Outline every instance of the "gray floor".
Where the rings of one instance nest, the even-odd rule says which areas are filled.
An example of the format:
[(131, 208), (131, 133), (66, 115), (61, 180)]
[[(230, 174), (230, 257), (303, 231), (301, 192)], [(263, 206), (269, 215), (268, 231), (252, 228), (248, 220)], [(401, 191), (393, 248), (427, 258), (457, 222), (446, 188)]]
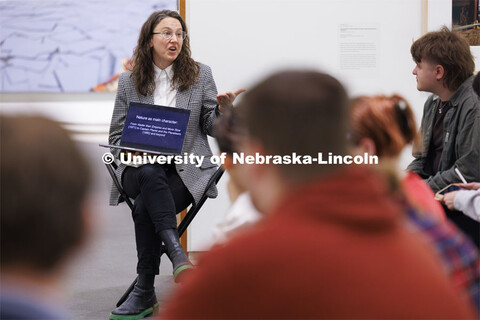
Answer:
[[(101, 156), (107, 149), (102, 149), (93, 143), (80, 143), (81, 147), (85, 149), (85, 153), (89, 158), (94, 176), (94, 183), (92, 187), (91, 219), (93, 227), (92, 233), (88, 236), (88, 242), (80, 254), (73, 262), (66, 279), (66, 306), (72, 315), (72, 319), (107, 319), (116, 302), (130, 284), (135, 277), (136, 255), (133, 225), (129, 208), (125, 205), (114, 207), (108, 206), (109, 188), (111, 181), (107, 171), (101, 161)], [(164, 301), (176, 287), (171, 276), (172, 269), (171, 264), (166, 256), (162, 256), (160, 276), (156, 276), (156, 291), (160, 306), (164, 305)]]

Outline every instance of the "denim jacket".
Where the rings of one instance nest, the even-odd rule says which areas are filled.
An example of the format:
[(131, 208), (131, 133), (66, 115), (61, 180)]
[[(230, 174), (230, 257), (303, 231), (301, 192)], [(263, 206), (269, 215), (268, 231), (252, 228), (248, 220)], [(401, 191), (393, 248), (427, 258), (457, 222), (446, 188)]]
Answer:
[(480, 181), (480, 103), (478, 97), (472, 88), (473, 75), (460, 86), (450, 99), (452, 106), (447, 112), (444, 119), (443, 146), (438, 172), (432, 176), (425, 172), (427, 154), (432, 137), (434, 119), (441, 100), (438, 96), (432, 95), (428, 98), (424, 106), (424, 110), (420, 130), (422, 145), (415, 144), (413, 150), (413, 155), (415, 158), (407, 168), (422, 176), (435, 192), (452, 183), (461, 182), (460, 178), (455, 171), (457, 167), (461, 173), (468, 182)]

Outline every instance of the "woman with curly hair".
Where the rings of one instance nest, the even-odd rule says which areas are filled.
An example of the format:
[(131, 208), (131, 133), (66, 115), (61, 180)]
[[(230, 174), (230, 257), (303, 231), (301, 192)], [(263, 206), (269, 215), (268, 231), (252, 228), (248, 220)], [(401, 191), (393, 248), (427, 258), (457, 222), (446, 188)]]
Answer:
[[(182, 153), (194, 154), (205, 159), (199, 167), (193, 164), (147, 164), (137, 167), (121, 164), (115, 172), (128, 196), (136, 200), (132, 213), (134, 222), (138, 259), (137, 269), (138, 277), (137, 283), (125, 302), (111, 313), (110, 319), (140, 319), (152, 313), (157, 304), (154, 288), (154, 278), (159, 272), (161, 242), (165, 245), (167, 255), (172, 262), (175, 282), (180, 282), (186, 271), (191, 270), (192, 265), (179, 242), (176, 220), (176, 214), (199, 200), (210, 178), (216, 170), (216, 165), (210, 162), (212, 154), (207, 139), (207, 135), (212, 135), (215, 121), (225, 108), (230, 107), (238, 94), (244, 91), (243, 89), (218, 95), (210, 67), (192, 60), (186, 24), (180, 15), (174, 11), (164, 10), (153, 13), (142, 26), (133, 58), (133, 70), (120, 74), (118, 87), (109, 135), (109, 144), (119, 145), (130, 101), (179, 108), (190, 109), (190, 117), (183, 146)], [(110, 205), (118, 205), (120, 196), (117, 189), (112, 187)], [(214, 197), (218, 194), (214, 185), (207, 193), (209, 197)], [(111, 150), (118, 156), (119, 151)]]

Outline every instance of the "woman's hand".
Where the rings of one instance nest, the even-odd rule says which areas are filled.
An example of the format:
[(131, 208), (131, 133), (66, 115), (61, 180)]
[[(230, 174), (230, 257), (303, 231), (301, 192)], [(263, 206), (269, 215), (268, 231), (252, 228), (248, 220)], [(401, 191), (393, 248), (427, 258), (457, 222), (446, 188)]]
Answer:
[(225, 93), (221, 94), (218, 94), (217, 97), (218, 107), (221, 114), (225, 109), (225, 108), (232, 107), (235, 99), (238, 95), (246, 91), (246, 89), (240, 89), (234, 92), (229, 91)]

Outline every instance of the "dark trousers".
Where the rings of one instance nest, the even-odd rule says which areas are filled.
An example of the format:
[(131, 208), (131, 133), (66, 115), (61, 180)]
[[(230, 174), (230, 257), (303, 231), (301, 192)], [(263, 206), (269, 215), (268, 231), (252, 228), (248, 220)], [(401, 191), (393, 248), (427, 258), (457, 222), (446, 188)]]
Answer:
[(457, 226), (464, 234), (468, 236), (473, 243), (480, 249), (480, 223), (472, 219), (461, 212), (449, 210), (446, 206), (442, 206), (445, 210), (447, 218)]
[(137, 168), (133, 167), (127, 167), (124, 172), (122, 178), (122, 184), (125, 191), (129, 197), (135, 200), (132, 214), (135, 227), (135, 234), (138, 260), (137, 269), (137, 274), (159, 274), (160, 254), (160, 249), (161, 241), (158, 235), (160, 231), (168, 229), (177, 229), (176, 215), (187, 207), (194, 200), (176, 171), (174, 165), (147, 164)]

